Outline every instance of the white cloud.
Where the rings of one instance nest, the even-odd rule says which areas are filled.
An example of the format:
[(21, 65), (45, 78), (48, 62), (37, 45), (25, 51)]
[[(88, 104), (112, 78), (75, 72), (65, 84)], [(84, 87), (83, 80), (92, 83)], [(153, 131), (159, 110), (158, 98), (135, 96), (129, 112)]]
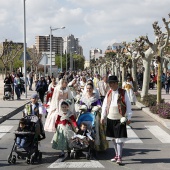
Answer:
[[(65, 36), (68, 34), (72, 34), (80, 39), (80, 43), (84, 49), (84, 53), (87, 59), (88, 57), (90, 48), (100, 48), (104, 51), (108, 46), (115, 42), (131, 41), (139, 36), (148, 34), (149, 37), (154, 38), (153, 34), (152, 23), (156, 20), (158, 20), (160, 25), (163, 26), (161, 19), (163, 17), (168, 18), (170, 2), (169, 0), (148, 0), (126, 0), (122, 1), (118, 0), (51, 0), (26, 0), (26, 9), (27, 41), (28, 45), (34, 44), (36, 34), (37, 35), (47, 35), (50, 31), (50, 26), (57, 27), (65, 26), (65, 30), (57, 30), (54, 34), (57, 36)], [(1, 5), (0, 8), (0, 26), (1, 28), (0, 41), (2, 41), (6, 38), (16, 41), (23, 41), (23, 0), (0, 0)]]

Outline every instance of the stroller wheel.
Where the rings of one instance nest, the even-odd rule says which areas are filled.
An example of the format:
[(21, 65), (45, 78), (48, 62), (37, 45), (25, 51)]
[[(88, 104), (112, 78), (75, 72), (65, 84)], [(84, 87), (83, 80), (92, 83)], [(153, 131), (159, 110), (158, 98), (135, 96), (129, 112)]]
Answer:
[(17, 154), (17, 159), (21, 159), (22, 158), (18, 155)]
[(5, 100), (5, 96), (3, 96), (3, 100)]
[(14, 154), (11, 161), (14, 165), (16, 162), (16, 156)]
[(12, 95), (12, 100), (14, 100), (14, 97)]
[(11, 156), (10, 154), (7, 159), (9, 164), (13, 163), (10, 161), (12, 161)]
[(30, 164), (30, 160), (27, 156), (26, 160), (27, 164)]

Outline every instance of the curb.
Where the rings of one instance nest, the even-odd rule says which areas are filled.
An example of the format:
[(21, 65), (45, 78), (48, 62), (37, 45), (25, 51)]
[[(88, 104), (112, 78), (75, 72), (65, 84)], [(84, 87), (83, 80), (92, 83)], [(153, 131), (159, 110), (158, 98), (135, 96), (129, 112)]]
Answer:
[(7, 113), (7, 114), (2, 116), (1, 118), (0, 116), (0, 123), (4, 122), (5, 121), (15, 115), (19, 112), (23, 110), (24, 109), (24, 105), (21, 106), (13, 111), (9, 113)]
[(6, 114), (7, 115), (2, 115), (4, 116), (0, 117), (0, 123), (4, 122), (5, 121), (15, 115), (19, 112), (23, 110), (26, 103), (27, 105), (28, 102), (25, 103), (25, 104), (21, 106), (11, 112)]
[(168, 129), (170, 130), (170, 119), (164, 119), (157, 115), (158, 114), (153, 114), (149, 109), (149, 108), (139, 102), (136, 102), (136, 106), (139, 108), (148, 115), (153, 118), (164, 126)]

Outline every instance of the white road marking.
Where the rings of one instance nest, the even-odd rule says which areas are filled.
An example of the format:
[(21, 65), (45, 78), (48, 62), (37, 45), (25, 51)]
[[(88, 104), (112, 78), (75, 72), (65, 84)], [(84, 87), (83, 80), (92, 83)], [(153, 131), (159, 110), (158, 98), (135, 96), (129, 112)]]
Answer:
[(14, 127), (12, 126), (0, 126), (0, 139), (8, 132)]
[(170, 143), (170, 135), (158, 126), (156, 125), (152, 126), (145, 126), (155, 137), (163, 143)]
[(51, 164), (48, 168), (106, 168), (98, 161), (90, 160), (92, 161), (86, 162), (55, 162)]
[(128, 137), (126, 142), (124, 143), (144, 143), (142, 141), (131, 128), (130, 126), (127, 126), (127, 133)]

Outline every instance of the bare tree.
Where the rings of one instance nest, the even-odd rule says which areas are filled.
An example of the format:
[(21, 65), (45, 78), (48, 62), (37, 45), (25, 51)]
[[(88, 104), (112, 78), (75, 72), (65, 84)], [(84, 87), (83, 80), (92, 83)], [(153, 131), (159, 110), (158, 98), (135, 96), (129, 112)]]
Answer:
[(134, 87), (134, 91), (137, 91), (137, 63), (139, 58), (141, 57), (138, 51), (139, 46), (138, 46), (137, 42), (132, 43), (128, 43), (128, 44), (125, 42), (123, 42), (124, 45), (127, 52), (127, 55), (130, 55), (131, 59), (129, 62), (130, 63), (131, 61), (131, 67), (130, 67), (132, 70), (132, 74)]
[(15, 58), (21, 51), (23, 47), (23, 45), (20, 45), (11, 41), (4, 40), (6, 41), (4, 42), (3, 42), (1, 47), (0, 48), (0, 59), (2, 62), (4, 66), (5, 70), (5, 75), (7, 74), (7, 70), (8, 66)]
[(29, 53), (32, 60), (31, 60), (29, 64), (31, 65), (31, 69), (34, 70), (35, 70), (36, 76), (38, 72), (38, 67), (39, 63), (42, 58), (42, 53), (37, 53), (37, 51), (36, 47), (32, 47), (34, 48), (30, 48), (28, 49), (28, 53)]

